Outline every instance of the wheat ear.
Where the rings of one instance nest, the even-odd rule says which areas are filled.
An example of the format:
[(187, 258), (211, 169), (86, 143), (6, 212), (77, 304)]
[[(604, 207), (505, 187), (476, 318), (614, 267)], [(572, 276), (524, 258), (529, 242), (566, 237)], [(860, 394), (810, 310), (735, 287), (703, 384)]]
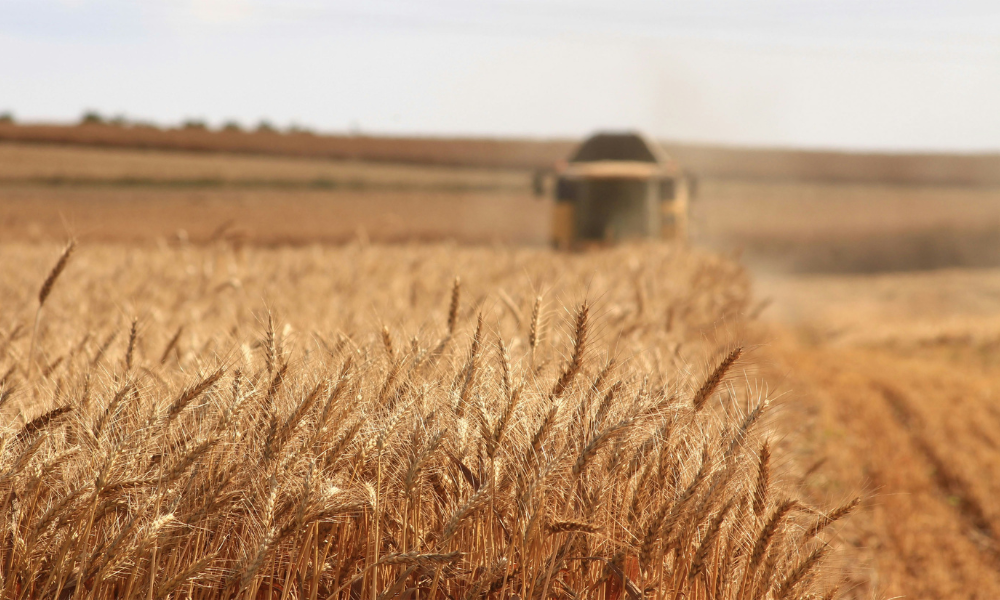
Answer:
[(715, 392), (725, 375), (735, 362), (739, 359), (743, 352), (743, 348), (738, 346), (728, 353), (727, 355), (712, 372), (697, 391), (693, 398), (693, 405), (696, 411), (700, 411)]
[(580, 307), (577, 314), (574, 337), (574, 350), (569, 364), (552, 390), (551, 398), (560, 398), (582, 367), (586, 347), (588, 328), (589, 306), (585, 301)]
[(27, 374), (27, 380), (31, 380), (34, 363), (35, 346), (42, 308), (50, 294), (56, 281), (65, 268), (72, 253), (75, 247), (75, 240), (71, 240), (64, 249), (58, 260), (49, 273), (40, 289), (38, 297), (39, 304), (36, 310), (31, 340), (29, 347)]
[(529, 346), (533, 354), (536, 349), (541, 339), (541, 328), (542, 296), (540, 295), (536, 297), (533, 307), (529, 333)]
[(796, 506), (797, 502), (793, 500), (786, 500), (776, 508), (758, 537), (754, 546), (747, 568), (748, 573), (754, 571), (763, 559), (784, 517)]
[(757, 478), (753, 496), (753, 509), (754, 513), (758, 518), (762, 515), (766, 506), (767, 497), (770, 475), (770, 453), (769, 444), (766, 440), (761, 449), (760, 453)]
[(824, 555), (827, 549), (826, 547), (820, 547), (815, 550), (807, 557), (803, 560), (790, 572), (786, 576), (777, 587), (774, 597), (778, 600), (783, 600), (789, 597), (794, 587), (808, 575), (817, 565)]
[(832, 511), (829, 515), (821, 516), (806, 532), (803, 537), (803, 540), (807, 540), (816, 536), (832, 523), (846, 516), (856, 508), (861, 501), (860, 496)]
[(461, 281), (460, 277), (456, 277), (454, 280), (450, 303), (447, 323), (449, 336), (454, 335), (457, 320), (460, 302)]
[(135, 344), (137, 337), (137, 318), (132, 318), (129, 337), (125, 359), (125, 363), (126, 371), (131, 371), (133, 363), (133, 359)]

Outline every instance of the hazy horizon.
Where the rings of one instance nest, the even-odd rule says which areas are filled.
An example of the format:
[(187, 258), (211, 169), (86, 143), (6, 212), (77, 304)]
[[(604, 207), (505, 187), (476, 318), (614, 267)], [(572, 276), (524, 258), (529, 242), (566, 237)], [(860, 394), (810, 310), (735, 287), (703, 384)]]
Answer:
[(694, 4), (628, 0), (616, 2), (425, 0), (421, 2), (377, 1), (154, 0), (140, 4), (116, 0), (0, 0), (0, 112), (10, 110), (20, 122), (75, 122), (86, 109), (167, 126), (198, 118), (216, 127), (231, 119), (250, 127), (265, 119), (282, 129), (294, 124), (325, 133), (489, 137), (576, 138), (596, 129), (639, 129), (659, 139), (682, 143), (764, 147), (923, 152), (1000, 151), (1000, 10), (983, 2), (808, 2), (719, 0)]

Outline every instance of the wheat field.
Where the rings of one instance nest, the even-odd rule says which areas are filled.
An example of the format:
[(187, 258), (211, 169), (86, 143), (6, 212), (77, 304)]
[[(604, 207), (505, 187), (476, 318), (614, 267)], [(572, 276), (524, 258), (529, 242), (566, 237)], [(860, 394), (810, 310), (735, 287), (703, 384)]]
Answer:
[(266, 249), (218, 243), (207, 245), (0, 245), (0, 404), (3, 413), (0, 453), (0, 584), (3, 598), (631, 598), (834, 598), (841, 584), (833, 525), (858, 505), (818, 506), (799, 498), (784, 481), (784, 459), (772, 459), (771, 394), (756, 372), (748, 318), (755, 310), (746, 273), (730, 261), (677, 246), (644, 244), (575, 255), (525, 248), (365, 244)]

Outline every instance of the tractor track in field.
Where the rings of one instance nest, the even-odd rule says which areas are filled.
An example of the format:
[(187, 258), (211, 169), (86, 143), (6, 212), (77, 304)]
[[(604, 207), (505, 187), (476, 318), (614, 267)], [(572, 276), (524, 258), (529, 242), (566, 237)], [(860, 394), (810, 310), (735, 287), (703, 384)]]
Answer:
[(841, 530), (851, 574), (847, 583), (852, 598), (1000, 598), (1000, 347), (990, 342), (999, 334), (1000, 299), (995, 271), (947, 271), (910, 274), (823, 276), (779, 276), (765, 279), (760, 288), (775, 298), (763, 354), (768, 378), (787, 392), (781, 425), (784, 448), (803, 474), (800, 491), (807, 501), (835, 504), (861, 494), (864, 503)]
[(928, 438), (926, 425), (921, 417), (915, 413), (907, 396), (892, 385), (876, 380), (872, 385), (882, 396), (891, 408), (898, 424), (908, 432), (913, 448), (926, 462), (939, 492), (945, 498), (968, 528), (968, 536), (982, 551), (986, 560), (992, 563), (994, 569), (1000, 572), (1000, 546), (998, 546), (998, 535), (994, 524), (988, 517), (982, 503), (972, 490), (970, 483), (954, 471)]
[[(805, 447), (804, 464), (824, 461), (816, 476), (810, 476), (804, 493), (842, 501), (845, 496), (861, 494), (866, 499), (844, 534), (855, 554), (851, 559), (858, 567), (851, 580), (857, 598), (870, 597), (872, 592), (888, 597), (935, 598), (1000, 598), (1000, 456), (979, 434), (998, 424), (991, 413), (993, 399), (982, 392), (993, 383), (974, 370), (942, 361), (902, 357), (885, 350), (812, 347), (785, 342), (773, 345), (769, 356), (790, 379), (789, 422), (798, 429), (787, 442), (793, 453)], [(963, 405), (955, 406), (954, 398), (965, 398)]]

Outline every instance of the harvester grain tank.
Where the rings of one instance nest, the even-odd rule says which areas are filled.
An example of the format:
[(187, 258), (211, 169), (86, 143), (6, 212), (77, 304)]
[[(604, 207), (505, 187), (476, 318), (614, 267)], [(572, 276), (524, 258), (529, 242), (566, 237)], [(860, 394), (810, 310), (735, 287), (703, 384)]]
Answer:
[(631, 239), (682, 238), (686, 235), (689, 193), (688, 181), (680, 167), (658, 144), (638, 133), (599, 133), (582, 142), (568, 162), (557, 167), (555, 187), (555, 211), (553, 217), (553, 241), (558, 247), (569, 248)]

